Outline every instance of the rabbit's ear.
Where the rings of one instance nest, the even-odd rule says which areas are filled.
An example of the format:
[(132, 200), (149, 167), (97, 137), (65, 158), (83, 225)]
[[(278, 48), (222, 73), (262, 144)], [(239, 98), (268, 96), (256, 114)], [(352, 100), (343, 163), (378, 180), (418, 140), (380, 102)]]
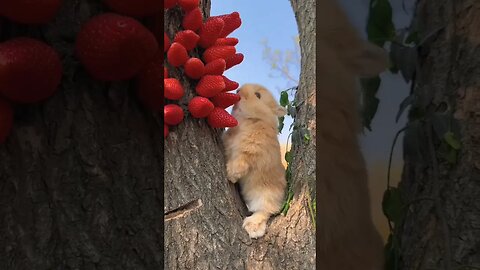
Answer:
[(285, 108), (281, 106), (277, 106), (275, 112), (275, 114), (279, 117), (285, 116), (287, 112), (286, 108)]

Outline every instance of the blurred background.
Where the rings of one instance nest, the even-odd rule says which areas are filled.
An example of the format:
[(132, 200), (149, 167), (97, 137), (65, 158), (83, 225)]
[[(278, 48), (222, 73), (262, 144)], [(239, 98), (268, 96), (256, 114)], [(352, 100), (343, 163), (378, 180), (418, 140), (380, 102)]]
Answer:
[[(289, 1), (267, 0), (258, 1), (254, 0), (212, 0), (211, 15), (219, 15), (238, 11), (242, 19), (242, 26), (230, 35), (239, 39), (237, 50), (245, 55), (243, 63), (227, 71), (225, 75), (229, 78), (242, 84), (247, 83), (259, 83), (270, 89), (278, 100), (281, 92), (297, 85), (300, 72), (300, 53), (298, 43), (298, 31), (294, 14)], [(360, 137), (362, 147), (368, 166), (374, 222), (386, 238), (389, 227), (381, 209), (381, 202), (386, 183), (388, 161), (393, 140), (396, 132), (404, 126), (406, 122), (405, 113), (396, 123), (395, 118), (401, 102), (409, 93), (409, 86), (400, 75), (391, 74), (388, 70), (381, 75), (382, 82), (377, 96), (380, 100), (378, 110), (372, 123), (372, 131), (366, 130)], [(366, 38), (366, 25), (370, 0), (339, 0), (362, 37)], [(414, 0), (404, 0), (400, 1), (392, 1), (394, 21), (396, 28), (408, 27), (413, 16), (414, 6)], [(394, 186), (400, 180), (402, 165), (402, 135), (394, 148), (391, 179)], [(279, 137), (284, 152), (289, 140), (289, 129), (292, 119), (286, 116), (285, 125)], [(290, 101), (294, 93), (290, 91)]]

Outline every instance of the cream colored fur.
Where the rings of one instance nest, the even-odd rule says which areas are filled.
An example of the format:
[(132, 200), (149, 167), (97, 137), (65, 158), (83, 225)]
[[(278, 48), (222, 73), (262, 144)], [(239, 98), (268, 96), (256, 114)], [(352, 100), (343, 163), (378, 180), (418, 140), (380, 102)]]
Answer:
[(318, 11), (317, 50), (317, 78), (319, 86), (317, 100), (317, 150), (318, 189), (317, 198), (319, 220), (317, 231), (317, 253), (320, 264), (316, 268), (326, 270), (383, 270), (383, 241), (373, 224), (370, 209), (367, 171), (358, 141), (357, 135), (361, 127), (359, 112), (357, 88), (357, 76), (374, 76), (386, 69), (388, 65), (388, 58), (384, 50), (365, 41), (360, 38), (335, 0), (319, 0), (317, 7)]
[(279, 144), (277, 136), (278, 117), (286, 114), (285, 109), (279, 105), (268, 90), (258, 84), (245, 84), (238, 91), (241, 99), (234, 107), (232, 113), (239, 122), (238, 126), (228, 129), (225, 133), (223, 139), (227, 161), (227, 177), (233, 183), (238, 182), (241, 188), (241, 193), (249, 211), (254, 214), (244, 219), (243, 226), (251, 238), (259, 238), (265, 234), (267, 222), (270, 216), (278, 212), (283, 203), (286, 185), (285, 170), (282, 164)]

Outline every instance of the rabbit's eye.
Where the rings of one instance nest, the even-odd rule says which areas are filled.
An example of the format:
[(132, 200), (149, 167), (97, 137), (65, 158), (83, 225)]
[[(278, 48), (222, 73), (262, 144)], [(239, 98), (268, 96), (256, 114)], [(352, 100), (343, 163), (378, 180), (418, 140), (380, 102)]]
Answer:
[(259, 99), (261, 98), (261, 94), (257, 92), (255, 92), (256, 97)]

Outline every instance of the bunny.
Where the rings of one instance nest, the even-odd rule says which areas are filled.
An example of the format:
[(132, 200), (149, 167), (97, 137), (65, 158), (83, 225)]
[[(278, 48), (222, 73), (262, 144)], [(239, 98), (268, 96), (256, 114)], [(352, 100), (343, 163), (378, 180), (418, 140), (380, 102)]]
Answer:
[(239, 183), (242, 196), (248, 208), (252, 215), (244, 219), (243, 226), (251, 238), (259, 238), (265, 235), (267, 222), (271, 216), (279, 212), (284, 200), (286, 186), (285, 171), (281, 158), (280, 145), (278, 139), (278, 117), (286, 115), (286, 109), (280, 106), (269, 91), (263, 86), (256, 84), (244, 84), (237, 92), (241, 98), (233, 107), (232, 114), (238, 121), (238, 126), (229, 129), (224, 133), (223, 140), (227, 163), (226, 167), (228, 180), (234, 183)]
[(316, 36), (317, 46), (317, 124), (319, 128), (317, 134), (317, 200), (319, 220), (317, 231), (318, 239), (317, 243), (318, 269), (353, 270), (383, 270), (384, 258), (383, 240), (372, 222), (367, 170), (357, 137), (361, 129), (357, 76), (369, 77), (376, 76), (388, 67), (388, 56), (383, 49), (361, 39), (356, 32), (336, 0), (319, 0), (317, 8), (319, 22)]

